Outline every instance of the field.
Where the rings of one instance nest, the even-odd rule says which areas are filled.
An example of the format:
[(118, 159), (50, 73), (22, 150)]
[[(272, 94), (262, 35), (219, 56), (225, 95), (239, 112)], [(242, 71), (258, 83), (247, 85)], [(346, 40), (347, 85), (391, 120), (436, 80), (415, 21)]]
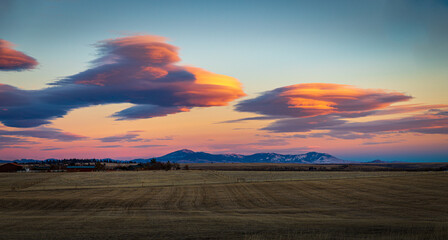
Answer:
[(448, 239), (448, 172), (364, 172), (236, 171), (189, 170), (185, 171), (94, 172), (86, 173), (0, 173), (0, 239), (6, 239)]

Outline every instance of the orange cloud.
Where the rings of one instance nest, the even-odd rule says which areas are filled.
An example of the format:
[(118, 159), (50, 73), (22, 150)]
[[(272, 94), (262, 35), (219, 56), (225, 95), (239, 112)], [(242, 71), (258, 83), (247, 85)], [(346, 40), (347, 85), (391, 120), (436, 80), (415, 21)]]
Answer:
[(7, 71), (19, 71), (33, 68), (39, 63), (35, 59), (19, 51), (12, 49), (13, 44), (5, 40), (0, 39), (0, 70)]
[(359, 116), (369, 114), (375, 110), (383, 109), (394, 103), (408, 100), (412, 98), (402, 93), (375, 89), (363, 89), (352, 86), (339, 84), (319, 83), (310, 83), (306, 84), (298, 84), (285, 87), (279, 88), (266, 92), (257, 98), (246, 100), (238, 104), (236, 109), (239, 111), (252, 112), (270, 116), (297, 117), (310, 117), (324, 115), (334, 114), (347, 117)]
[[(273, 132), (309, 132), (315, 130), (321, 131), (299, 136), (303, 137), (322, 137), (326, 136), (335, 138), (346, 139), (372, 138), (377, 134), (401, 133), (408, 132), (427, 134), (448, 134), (447, 105), (443, 104), (432, 105), (412, 104), (397, 106), (390, 105), (411, 99), (411, 97), (402, 93), (377, 89), (363, 89), (348, 85), (321, 83), (310, 83), (293, 85), (275, 89), (264, 93), (255, 98), (243, 101), (236, 105), (236, 110), (261, 114), (261, 116), (229, 121), (234, 122), (248, 120), (255, 120), (272, 119), (277, 120), (262, 129)], [(408, 117), (374, 121), (352, 122), (348, 120), (371, 115), (385, 115), (401, 113), (420, 112), (426, 110), (426, 113)]]
[(101, 41), (97, 45), (100, 57), (93, 61), (93, 67), (87, 70), (52, 83), (52, 87), (39, 90), (27, 91), (7, 86), (0, 86), (0, 89), (12, 88), (9, 95), (14, 96), (24, 95), (28, 102), (23, 104), (15, 104), (19, 99), (7, 100), (12, 103), (7, 105), (0, 102), (0, 109), (4, 108), (6, 110), (0, 113), (0, 119), (6, 126), (21, 127), (32, 127), (47, 123), (51, 119), (62, 116), (72, 109), (100, 104), (125, 103), (131, 103), (135, 105), (112, 115), (120, 120), (158, 117), (181, 112), (188, 112), (191, 108), (198, 107), (223, 106), (236, 99), (245, 95), (238, 80), (228, 76), (212, 73), (196, 67), (184, 66), (176, 64), (180, 60), (177, 47), (164, 42), (164, 38), (153, 36), (131, 36)]

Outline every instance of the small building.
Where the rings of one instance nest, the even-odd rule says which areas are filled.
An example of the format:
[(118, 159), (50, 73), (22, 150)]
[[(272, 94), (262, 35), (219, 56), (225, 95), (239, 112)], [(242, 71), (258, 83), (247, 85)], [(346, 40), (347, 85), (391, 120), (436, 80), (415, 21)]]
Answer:
[(96, 166), (67, 166), (67, 172), (92, 172), (96, 170)]
[(7, 164), (0, 165), (0, 172), (15, 172), (19, 171), (24, 170), (23, 166), (20, 165), (15, 163), (5, 163)]

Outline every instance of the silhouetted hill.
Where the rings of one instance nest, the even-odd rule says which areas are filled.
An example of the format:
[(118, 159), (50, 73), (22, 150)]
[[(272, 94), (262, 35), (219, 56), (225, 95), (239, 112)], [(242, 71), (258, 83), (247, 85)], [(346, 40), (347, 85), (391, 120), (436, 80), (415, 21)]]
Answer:
[(366, 162), (369, 163), (388, 163), (388, 162), (377, 159), (372, 161)]
[(212, 154), (204, 152), (196, 152), (186, 149), (182, 149), (157, 158), (160, 161), (168, 161), (180, 163), (205, 163), (214, 162), (218, 163), (235, 162), (248, 163), (255, 162), (286, 163), (317, 163), (321, 164), (326, 163), (346, 163), (349, 162), (325, 153), (311, 152), (304, 154), (288, 155), (273, 153), (258, 153), (250, 155), (230, 154)]
[[(349, 163), (348, 161), (340, 159), (329, 154), (314, 152), (310, 152), (303, 154), (299, 154), (293, 155), (289, 154), (267, 153), (257, 153), (249, 155), (233, 154), (214, 154), (203, 152), (196, 152), (187, 149), (183, 149), (158, 157), (156, 157), (157, 161), (168, 162), (166, 161), (181, 163), (212, 163), (210, 162), (219, 163), (255, 163), (259, 162), (274, 163), (312, 163), (316, 164), (337, 163)], [(146, 159), (136, 159), (127, 161), (123, 161), (110, 159), (100, 159), (97, 161), (104, 162), (139, 163), (149, 162), (152, 158), (148, 158)], [(23, 163), (43, 162), (41, 160), (25, 159), (10, 161), (0, 161), (0, 163), (12, 162)], [(58, 161), (57, 159), (48, 159), (43, 161), (47, 163)]]

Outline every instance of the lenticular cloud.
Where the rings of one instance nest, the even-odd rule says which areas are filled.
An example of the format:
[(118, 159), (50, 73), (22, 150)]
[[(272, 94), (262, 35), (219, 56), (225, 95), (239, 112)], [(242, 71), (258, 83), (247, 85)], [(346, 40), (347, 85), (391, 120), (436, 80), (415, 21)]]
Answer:
[(5, 71), (20, 71), (29, 69), (33, 69), (38, 63), (35, 59), (19, 51), (12, 49), (13, 44), (5, 40), (0, 39), (0, 70)]
[(375, 89), (363, 89), (348, 85), (324, 83), (308, 83), (304, 84), (299, 84), (278, 88), (264, 93), (258, 97), (240, 102), (236, 107), (236, 111), (248, 112), (252, 112), (269, 116), (284, 117), (309, 117), (325, 115), (334, 115), (348, 117), (358, 117), (372, 114), (372, 111), (383, 109), (394, 103), (408, 100), (413, 98), (402, 93)]
[(239, 81), (231, 77), (217, 74), (195, 67), (187, 67), (175, 64), (180, 61), (178, 54), (178, 48), (165, 42), (163, 38), (155, 36), (132, 36), (102, 41), (97, 44), (99, 57), (92, 62), (92, 68), (50, 84), (49, 88), (31, 91), (23, 90), (6, 85), (0, 85), (0, 99), (7, 98), (7, 100), (0, 102), (0, 119), (6, 126), (21, 127), (32, 127), (48, 123), (51, 119), (62, 116), (72, 109), (94, 105), (116, 103), (131, 103), (135, 105), (113, 115), (120, 120), (147, 118), (162, 116), (188, 111), (195, 107), (223, 106), (236, 99), (245, 96)]
[[(255, 98), (243, 101), (236, 105), (236, 111), (257, 113), (262, 116), (226, 121), (235, 122), (249, 120), (276, 120), (267, 126), (261, 129), (273, 132), (308, 132), (317, 130), (322, 132), (305, 135), (311, 137), (321, 137), (326, 136), (345, 139), (370, 138), (375, 134), (380, 134), (396, 132), (414, 132), (425, 134), (447, 134), (448, 118), (444, 114), (448, 105), (426, 105), (412, 104), (396, 106), (390, 105), (409, 100), (413, 98), (402, 93), (377, 89), (363, 89), (347, 85), (323, 83), (308, 83), (306, 84), (298, 84), (279, 88), (266, 92)], [(352, 120), (371, 115), (389, 115), (401, 113), (421, 112), (426, 110), (426, 113), (418, 113), (414, 116), (380, 120), (357, 122)]]

